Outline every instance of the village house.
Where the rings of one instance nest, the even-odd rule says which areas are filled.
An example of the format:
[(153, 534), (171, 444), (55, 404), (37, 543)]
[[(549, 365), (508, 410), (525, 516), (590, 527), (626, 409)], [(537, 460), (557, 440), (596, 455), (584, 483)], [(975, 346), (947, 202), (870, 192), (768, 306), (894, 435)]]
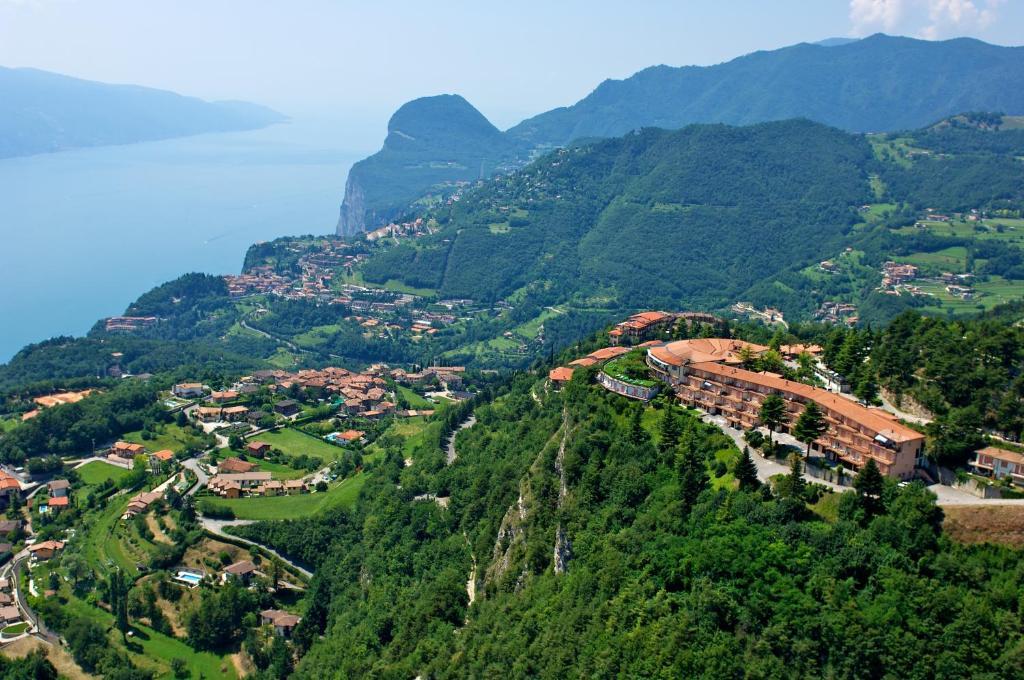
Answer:
[(57, 512), (70, 507), (70, 498), (67, 496), (61, 496), (59, 497), (51, 497), (47, 499), (46, 506), (50, 512)]
[(249, 585), (253, 576), (257, 573), (256, 567), (252, 561), (248, 560), (242, 560), (225, 567), (222, 573), (222, 582), (225, 583), (233, 579), (244, 585)]
[(28, 547), (28, 550), (37, 561), (45, 561), (53, 558), (63, 550), (65, 543), (61, 541), (52, 540), (49, 540), (34, 544)]
[(141, 492), (131, 498), (125, 512), (122, 516), (122, 519), (130, 519), (136, 515), (143, 514), (148, 511), (152, 504), (163, 498), (162, 494), (155, 492)]
[(572, 368), (564, 367), (558, 367), (549, 371), (549, 379), (554, 389), (559, 390), (570, 381), (574, 372)]
[(262, 625), (270, 625), (274, 627), (275, 634), (286, 638), (290, 636), (295, 627), (301, 620), (301, 618), (287, 612), (275, 609), (269, 609), (260, 612), (261, 620)]
[(206, 389), (204, 385), (200, 383), (181, 383), (173, 386), (171, 391), (173, 395), (182, 398), (197, 398), (202, 397), (205, 393)]
[(4, 537), (6, 538), (20, 531), (21, 527), (21, 520), (15, 519), (4, 519), (0, 521), (0, 537)]
[(303, 493), (308, 490), (306, 484), (301, 480), (286, 480), (283, 485), (284, 491), (287, 495), (294, 495)]
[(979, 474), (999, 479), (1007, 478), (1017, 484), (1024, 484), (1024, 454), (993, 446), (989, 446), (975, 452), (975, 458), (970, 464), (971, 468)]
[(212, 493), (229, 498), (239, 498), (242, 492), (252, 492), (257, 491), (259, 487), (271, 480), (272, 476), (270, 472), (258, 472), (252, 471), (244, 473), (219, 473), (209, 480), (208, 487)]
[(239, 398), (239, 392), (232, 390), (227, 390), (223, 391), (213, 391), (210, 395), (209, 400), (214, 403), (221, 404), (233, 401)]
[(151, 454), (151, 458), (159, 463), (164, 463), (169, 462), (174, 460), (174, 452), (168, 449), (164, 449)]
[(299, 413), (300, 409), (300, 404), (296, 401), (291, 399), (288, 399), (277, 402), (274, 406), (274, 411), (282, 416), (289, 417)]
[(194, 417), (200, 422), (206, 423), (213, 422), (221, 421), (222, 409), (219, 407), (199, 407), (193, 410)]
[(20, 610), (15, 606), (2, 606), (0, 609), (0, 624), (6, 626), (17, 622), (21, 620)]
[(245, 449), (247, 454), (261, 458), (268, 454), (272, 448), (270, 444), (262, 441), (251, 441), (247, 443)]
[(612, 345), (630, 345), (650, 339), (670, 327), (674, 320), (674, 316), (663, 311), (648, 311), (635, 314), (618, 324), (609, 333)]
[(244, 406), (239, 405), (235, 406), (229, 406), (222, 409), (221, 415), (222, 419), (228, 422), (238, 422), (245, 419), (249, 409)]
[(109, 451), (114, 455), (123, 459), (132, 459), (137, 456), (145, 454), (145, 448), (139, 444), (122, 441), (116, 441)]
[(282, 482), (277, 480), (269, 480), (257, 489), (257, 494), (263, 496), (280, 496), (284, 489), (284, 486)]
[(230, 457), (220, 461), (217, 465), (218, 473), (246, 473), (256, 469), (257, 465), (251, 462), (242, 460), (236, 457)]
[(51, 498), (56, 497), (64, 497), (68, 495), (70, 487), (70, 482), (64, 478), (50, 481), (47, 485), (48, 491)]

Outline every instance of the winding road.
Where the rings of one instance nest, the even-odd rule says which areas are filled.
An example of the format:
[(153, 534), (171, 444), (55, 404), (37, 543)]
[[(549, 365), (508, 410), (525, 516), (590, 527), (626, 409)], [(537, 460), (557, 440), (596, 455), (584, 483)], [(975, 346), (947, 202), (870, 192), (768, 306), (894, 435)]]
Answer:
[(244, 543), (258, 548), (274, 556), (308, 579), (313, 577), (313, 573), (275, 550), (257, 542), (226, 532), (225, 529), (230, 526), (239, 526), (253, 524), (255, 520), (218, 520), (204, 517), (200, 517), (200, 522), (204, 529), (210, 533), (215, 535)]
[(475, 416), (471, 414), (452, 432), (446, 446), (446, 465), (450, 465), (456, 460), (457, 456), (455, 445), (456, 437), (459, 431), (473, 426), (476, 422)]

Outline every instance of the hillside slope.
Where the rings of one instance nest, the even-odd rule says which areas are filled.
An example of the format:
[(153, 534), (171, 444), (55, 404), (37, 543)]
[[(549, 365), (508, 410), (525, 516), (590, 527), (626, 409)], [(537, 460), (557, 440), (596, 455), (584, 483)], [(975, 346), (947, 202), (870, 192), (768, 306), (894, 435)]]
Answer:
[(75, 148), (149, 141), (203, 133), (254, 129), (285, 120), (284, 116), (264, 107), (243, 102), (209, 102), (166, 91), (131, 85), (115, 85), (84, 80), (34, 69), (12, 69), (0, 67), (0, 158), (52, 152)]
[[(736, 490), (732, 476), (739, 453), (720, 431), (684, 414), (678, 444), (660, 437), (663, 408), (645, 409), (589, 383), (581, 369), (563, 393), (550, 393), (523, 375), (504, 396), (476, 408), (477, 424), (457, 436), (458, 460), (446, 467), (439, 431), (412, 452), (413, 464), (403, 466), (401, 446), (392, 447), (374, 470), (355, 508), (305, 520), (245, 526), (238, 532), (317, 566), (303, 619), (293, 638), (304, 656), (296, 668), (296, 677), (553, 678), (668, 677), (836, 678), (967, 676), (1012, 677), (1020, 672), (1020, 632), (1015, 623), (1021, 553), (993, 546), (959, 547), (941, 538), (942, 512), (923, 486), (887, 484), (878, 504), (851, 493), (831, 499), (832, 519), (824, 520), (804, 505), (816, 494), (779, 484), (778, 493)], [(448, 499), (444, 507), (416, 496), (430, 493)]]
[(385, 251), (367, 263), (363, 275), (372, 282), (398, 277), (413, 285), (437, 288), (443, 296), (498, 300), (523, 287), (547, 286), (560, 302), (574, 296), (629, 306), (671, 306), (680, 300), (714, 307), (789, 264), (831, 252), (856, 219), (852, 208), (868, 200), (867, 170), (872, 151), (865, 140), (804, 119), (738, 128), (719, 125), (693, 126), (674, 132), (652, 129), (551, 154), (520, 172), (469, 193), (452, 210), (448, 226), (435, 236)]
[[(463, 133), (456, 124), (421, 148), (407, 146), (399, 153), (390, 151), (388, 142), (380, 153), (353, 167), (343, 205), (338, 234), (353, 234), (392, 217), (403, 207), (441, 182), (479, 178), (503, 166), (525, 163), (531, 151), (545, 150), (582, 138), (618, 136), (642, 127), (679, 128), (689, 124), (718, 122), (738, 125), (802, 117), (850, 131), (889, 131), (918, 128), (959, 112), (978, 110), (1024, 113), (1024, 48), (995, 46), (968, 38), (934, 42), (879, 34), (861, 40), (792, 45), (778, 50), (755, 52), (715, 66), (651, 67), (623, 80), (606, 80), (580, 102), (529, 118), (505, 132), (501, 143), (493, 133), (480, 137), (473, 126)], [(421, 109), (418, 99), (400, 109), (405, 127), (437, 114), (435, 107)], [(445, 164), (467, 166), (454, 169)]]

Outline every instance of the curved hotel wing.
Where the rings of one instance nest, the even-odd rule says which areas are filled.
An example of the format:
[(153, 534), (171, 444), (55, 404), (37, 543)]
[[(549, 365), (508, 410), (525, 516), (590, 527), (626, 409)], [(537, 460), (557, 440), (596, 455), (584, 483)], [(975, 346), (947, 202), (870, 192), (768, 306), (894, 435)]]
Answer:
[(795, 423), (807, 402), (815, 401), (825, 415), (830, 429), (811, 446), (828, 458), (858, 469), (873, 458), (883, 474), (902, 479), (912, 478), (916, 460), (923, 448), (925, 436), (899, 423), (892, 415), (877, 409), (871, 409), (826, 390), (787, 380), (776, 374), (750, 371), (738, 366), (740, 353), (745, 348), (755, 356), (768, 348), (730, 339), (703, 339), (678, 341), (649, 348), (646, 362), (660, 378), (672, 386), (683, 403), (723, 417), (734, 427), (744, 429), (757, 427), (761, 401), (772, 392), (782, 397), (789, 413), (789, 421), (784, 431)]

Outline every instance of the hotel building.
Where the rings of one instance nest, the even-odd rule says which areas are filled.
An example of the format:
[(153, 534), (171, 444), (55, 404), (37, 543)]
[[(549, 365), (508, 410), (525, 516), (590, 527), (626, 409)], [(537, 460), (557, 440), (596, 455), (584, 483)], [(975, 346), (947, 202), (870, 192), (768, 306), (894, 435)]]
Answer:
[(741, 341), (725, 339), (680, 340), (648, 349), (647, 363), (658, 376), (673, 387), (682, 403), (725, 418), (729, 425), (738, 429), (750, 429), (758, 426), (761, 403), (768, 394), (778, 394), (786, 404), (789, 420), (780, 429), (787, 433), (793, 427), (807, 403), (813, 401), (821, 408), (829, 428), (812, 446), (812, 450), (823, 453), (828, 460), (841, 463), (853, 469), (860, 469), (870, 459), (874, 460), (883, 474), (900, 479), (913, 478), (916, 458), (922, 453), (925, 436), (899, 423), (892, 415), (877, 409), (871, 409), (822, 389), (787, 380), (776, 374), (752, 371), (741, 368), (740, 352), (745, 348), (755, 356), (766, 348)]

